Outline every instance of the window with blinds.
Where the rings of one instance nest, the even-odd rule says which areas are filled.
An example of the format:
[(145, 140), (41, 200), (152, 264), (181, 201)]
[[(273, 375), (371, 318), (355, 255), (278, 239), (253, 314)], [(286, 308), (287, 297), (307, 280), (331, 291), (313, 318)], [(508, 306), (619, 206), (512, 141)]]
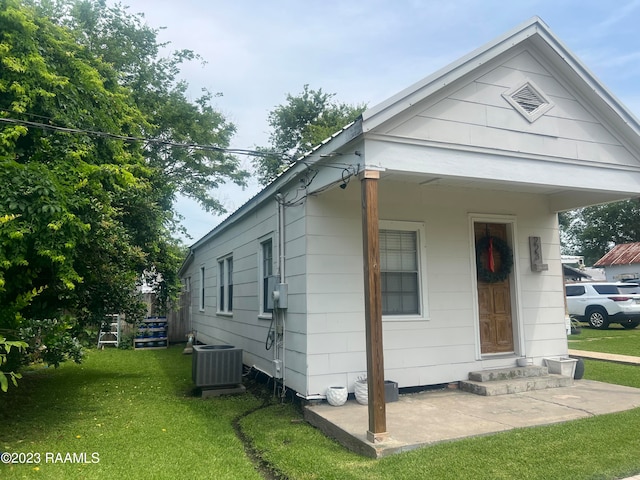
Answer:
[(218, 281), (219, 282), (218, 289), (218, 313), (231, 313), (233, 310), (233, 258), (230, 256), (218, 261), (218, 268), (219, 272)]
[(415, 315), (420, 314), (420, 301), (418, 247), (417, 231), (379, 230), (381, 271), (382, 315)]
[(261, 262), (261, 278), (262, 282), (261, 301), (261, 314), (272, 314), (273, 309), (268, 307), (268, 299), (271, 294), (268, 287), (269, 277), (273, 275), (273, 241), (270, 239), (261, 243), (261, 256), (260, 254)]
[(200, 278), (199, 305), (199, 310), (204, 312), (205, 308), (205, 292), (206, 294), (205, 285), (205, 267), (201, 265), (200, 270)]

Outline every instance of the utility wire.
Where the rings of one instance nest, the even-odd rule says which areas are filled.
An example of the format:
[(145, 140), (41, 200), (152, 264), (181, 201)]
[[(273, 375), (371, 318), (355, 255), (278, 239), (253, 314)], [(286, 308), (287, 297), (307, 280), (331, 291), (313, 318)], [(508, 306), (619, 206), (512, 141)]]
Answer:
[(81, 134), (104, 138), (129, 142), (136, 142), (199, 150), (206, 150), (224, 153), (244, 155), (260, 157), (275, 156), (286, 158), (291, 158), (287, 155), (279, 152), (263, 152), (254, 150), (234, 148), (225, 148), (212, 145), (204, 145), (193, 143), (182, 143), (159, 139), (122, 135), (92, 130), (58, 126), (50, 124), (10, 118), (0, 117), (0, 122), (5, 123), (24, 126), (65, 133), (74, 134)]
[[(57, 132), (72, 134), (82, 134), (102, 138), (132, 142), (137, 142), (189, 149), (214, 151), (222, 153), (244, 155), (258, 157), (271, 157), (273, 156), (288, 160), (289, 164), (302, 163), (307, 166), (311, 166), (308, 162), (310, 157), (318, 156), (321, 159), (339, 156), (343, 156), (343, 153), (334, 152), (329, 154), (317, 154), (312, 151), (296, 160), (290, 155), (284, 152), (264, 151), (245, 149), (220, 147), (213, 145), (205, 145), (194, 143), (183, 143), (153, 138), (122, 135), (87, 129), (57, 126), (51, 123), (45, 123), (4, 117), (0, 117), (0, 123), (19, 125)], [(323, 166), (342, 170), (353, 165), (346, 163), (335, 162)], [(27, 113), (28, 116), (40, 118), (46, 120), (52, 120), (51, 118), (34, 114)], [(15, 113), (5, 109), (0, 110), (7, 113)]]
[[(286, 207), (300, 206), (308, 196), (307, 190), (319, 172), (315, 168), (315, 162), (310, 161), (310, 157), (317, 156), (321, 159), (345, 155), (341, 153), (335, 152), (328, 154), (319, 154), (312, 151), (297, 160), (283, 152), (271, 152), (234, 148), (226, 148), (213, 145), (204, 145), (193, 143), (183, 143), (153, 138), (148, 138), (115, 134), (111, 133), (79, 128), (64, 127), (52, 124), (4, 117), (0, 117), (0, 123), (19, 125), (50, 131), (72, 134), (79, 134), (128, 142), (136, 142), (197, 150), (201, 150), (258, 157), (267, 157), (276, 156), (288, 160), (290, 166), (300, 163), (306, 166), (308, 176), (302, 179), (304, 185), (297, 189), (294, 197), (290, 200), (283, 199), (279, 202)], [(321, 166), (342, 170), (342, 180), (345, 185), (349, 182), (350, 177), (358, 173), (359, 165), (355, 167), (351, 164), (339, 162), (333, 162)], [(53, 119), (33, 114), (26, 114), (31, 116), (49, 120)], [(6, 112), (13, 113), (4, 109), (0, 110)], [(358, 156), (358, 151), (353, 153)], [(301, 192), (306, 192), (301, 196)]]

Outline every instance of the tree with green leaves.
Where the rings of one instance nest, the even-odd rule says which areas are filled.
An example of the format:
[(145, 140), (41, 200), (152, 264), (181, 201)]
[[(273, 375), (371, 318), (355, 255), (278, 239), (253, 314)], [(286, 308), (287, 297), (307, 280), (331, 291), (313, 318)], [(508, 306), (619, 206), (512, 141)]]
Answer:
[(153, 187), (168, 189), (171, 198), (176, 192), (196, 201), (207, 211), (224, 213), (225, 209), (212, 192), (228, 180), (244, 186), (250, 174), (240, 169), (239, 159), (224, 152), (237, 128), (212, 107), (213, 98), (222, 94), (214, 94), (204, 89), (202, 95), (191, 102), (187, 96), (188, 84), (179, 78), (180, 68), (185, 62), (204, 61), (192, 50), (178, 50), (165, 57), (160, 55), (161, 49), (170, 45), (158, 43), (158, 30), (147, 25), (142, 14), (130, 14), (123, 5), (107, 6), (105, 0), (31, 0), (36, 2), (40, 14), (53, 19), (72, 33), (78, 43), (90, 53), (112, 67), (117, 76), (117, 83), (130, 91), (131, 99), (147, 120), (139, 125), (142, 137), (165, 141), (146, 143), (144, 154), (146, 163), (162, 172), (161, 181)]
[[(180, 51), (167, 58), (160, 57), (156, 31), (143, 24), (140, 15), (129, 15), (121, 6), (107, 8), (103, 1), (56, 1), (0, 0), (0, 333), (7, 342), (27, 340), (30, 353), (55, 366), (67, 358), (81, 359), (81, 351), (74, 336), (86, 325), (98, 323), (108, 313), (125, 313), (130, 321), (145, 314), (137, 289), (145, 277), (153, 284), (163, 305), (179, 292), (177, 270), (183, 258), (182, 245), (172, 237), (179, 223), (172, 205), (178, 193), (198, 200), (208, 210), (223, 211), (211, 190), (226, 180), (242, 184), (248, 174), (240, 170), (238, 160), (224, 152), (235, 128), (211, 106), (208, 92), (192, 103), (186, 97), (187, 85), (178, 79), (180, 63), (196, 58), (192, 52)], [(22, 360), (0, 345), (6, 372)]]
[(254, 162), (260, 182), (264, 185), (269, 183), (299, 157), (303, 155), (357, 118), (365, 110), (366, 105), (351, 105), (333, 101), (335, 94), (324, 93), (322, 89), (314, 90), (305, 84), (303, 90), (297, 97), (287, 93), (285, 104), (275, 107), (269, 114), (268, 121), (272, 130), (270, 136), (270, 146), (258, 148), (266, 155), (257, 158)]
[(563, 243), (563, 254), (584, 255), (586, 265), (591, 265), (597, 261), (615, 245), (640, 241), (640, 203), (637, 199), (629, 200), (588, 207), (569, 212), (565, 212), (560, 215), (560, 224)]

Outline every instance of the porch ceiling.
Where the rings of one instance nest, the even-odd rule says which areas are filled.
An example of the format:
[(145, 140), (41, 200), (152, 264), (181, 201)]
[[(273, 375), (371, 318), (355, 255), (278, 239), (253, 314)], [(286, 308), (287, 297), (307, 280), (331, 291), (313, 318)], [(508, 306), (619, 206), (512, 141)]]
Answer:
[(561, 211), (631, 198), (638, 197), (637, 193), (616, 191), (560, 187), (560, 186), (518, 182), (480, 179), (476, 178), (443, 176), (414, 172), (407, 172), (387, 170), (381, 173), (381, 180), (403, 183), (418, 184), (426, 188), (436, 186), (443, 188), (457, 188), (487, 190), (492, 190), (498, 192), (512, 192), (545, 195), (549, 197), (551, 211)]

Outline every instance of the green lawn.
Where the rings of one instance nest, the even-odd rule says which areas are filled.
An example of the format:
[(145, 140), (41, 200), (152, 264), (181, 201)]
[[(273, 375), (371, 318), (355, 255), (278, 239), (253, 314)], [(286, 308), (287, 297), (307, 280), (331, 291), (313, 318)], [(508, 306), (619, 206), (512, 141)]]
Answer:
[[(0, 478), (92, 479), (131, 478), (175, 479), (180, 478), (250, 479), (263, 478), (243, 446), (234, 428), (236, 422), (257, 455), (283, 478), (296, 479), (484, 479), (614, 479), (640, 472), (640, 437), (640, 409), (549, 426), (524, 429), (437, 445), (379, 460), (364, 458), (349, 452), (304, 422), (298, 406), (275, 402), (262, 390), (255, 388), (240, 396), (203, 399), (193, 397), (190, 376), (191, 357), (182, 355), (182, 346), (166, 350), (142, 351), (103, 350), (90, 352), (82, 365), (65, 364), (57, 370), (42, 369), (26, 373), (18, 388), (0, 396), (0, 451), (40, 455), (40, 464), (0, 465)], [(638, 367), (586, 361), (586, 377), (640, 387)], [(87, 454), (88, 463), (47, 463), (47, 452), (54, 454)]]
[[(183, 478), (187, 475), (203, 478), (261, 478), (245, 457), (243, 446), (230, 424), (239, 414), (259, 406), (261, 402), (252, 395), (221, 398), (211, 402), (191, 397), (190, 357), (181, 355), (181, 348), (175, 347), (168, 350), (142, 351), (108, 349), (103, 351), (91, 351), (83, 365), (65, 364), (57, 370), (43, 369), (25, 374), (17, 389), (10, 389), (10, 395), (0, 395), (0, 449), (6, 452), (39, 453), (42, 461), (39, 465), (0, 466), (0, 478), (40, 477), (50, 479)], [(99, 463), (77, 464), (54, 464), (45, 462), (47, 453), (85, 453), (99, 455)]]
[(606, 330), (599, 330), (588, 327), (582, 327), (581, 333), (569, 336), (569, 348), (572, 349), (611, 353), (636, 356), (640, 356), (640, 327), (629, 330), (625, 330), (617, 324), (613, 324)]

